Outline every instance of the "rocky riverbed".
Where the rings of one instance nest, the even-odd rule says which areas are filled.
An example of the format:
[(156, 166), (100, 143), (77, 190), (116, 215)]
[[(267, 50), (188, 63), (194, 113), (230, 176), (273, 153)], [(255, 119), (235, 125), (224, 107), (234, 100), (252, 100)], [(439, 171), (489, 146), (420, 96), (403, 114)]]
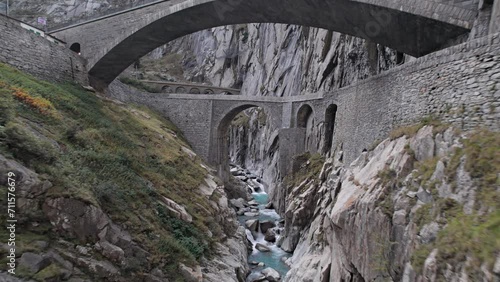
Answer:
[(281, 281), (288, 271), (287, 259), (292, 255), (284, 251), (279, 246), (280, 240), (283, 229), (283, 221), (274, 209), (266, 191), (266, 186), (262, 179), (248, 170), (232, 164), (231, 173), (241, 184), (245, 186), (249, 195), (248, 200), (242, 198), (230, 200), (237, 213), (239, 222), (245, 227), (248, 245), (250, 272), (247, 278), (247, 282), (262, 281)]

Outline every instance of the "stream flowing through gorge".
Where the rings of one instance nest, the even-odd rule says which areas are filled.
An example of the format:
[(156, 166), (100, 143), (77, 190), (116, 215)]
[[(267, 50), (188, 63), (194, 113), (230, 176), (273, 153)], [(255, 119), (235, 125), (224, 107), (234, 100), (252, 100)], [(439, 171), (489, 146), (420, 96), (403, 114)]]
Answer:
[(233, 205), (237, 208), (238, 220), (246, 229), (247, 238), (252, 248), (249, 252), (248, 262), (250, 266), (251, 272), (247, 278), (247, 282), (257, 281), (261, 281), (265, 279), (269, 281), (279, 281), (283, 279), (290, 268), (285, 262), (291, 255), (280, 248), (277, 244), (280, 240), (280, 236), (283, 230), (283, 222), (280, 216), (273, 208), (269, 201), (269, 197), (266, 191), (266, 184), (252, 172), (234, 165), (230, 172), (238, 179), (243, 182), (253, 198), (248, 202), (241, 199), (233, 200)]

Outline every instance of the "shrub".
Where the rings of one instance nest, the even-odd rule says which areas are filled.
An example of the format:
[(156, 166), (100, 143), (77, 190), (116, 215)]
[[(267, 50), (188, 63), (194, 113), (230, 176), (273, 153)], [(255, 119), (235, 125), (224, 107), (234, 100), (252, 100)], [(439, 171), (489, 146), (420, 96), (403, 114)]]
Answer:
[(29, 94), (25, 89), (17, 87), (12, 87), (14, 97), (18, 100), (36, 110), (42, 114), (46, 115), (50, 115), (54, 116), (56, 114), (56, 110), (50, 101), (41, 97), (34, 97)]
[(11, 120), (14, 116), (14, 103), (12, 95), (11, 95), (7, 89), (1, 87), (1, 81), (0, 83), (0, 126), (5, 126), (7, 122)]
[(284, 182), (287, 186), (292, 187), (296, 187), (301, 184), (304, 180), (308, 179), (315, 178), (315, 182), (319, 181), (317, 178), (323, 166), (324, 162), (324, 158), (319, 154), (312, 154), (312, 155), (308, 152), (300, 155), (294, 156), (293, 161), (292, 167), (293, 174), (285, 176)]
[(39, 139), (19, 124), (11, 122), (7, 124), (4, 131), (5, 141), (8, 147), (12, 152), (15, 157), (20, 159), (27, 163), (28, 163), (34, 159), (39, 159), (44, 162), (51, 163), (55, 160), (57, 152), (49, 142)]
[(194, 256), (185, 248), (181, 245), (179, 241), (171, 237), (163, 237), (160, 241), (158, 248), (159, 252), (161, 252), (167, 264), (171, 264), (177, 262), (181, 258), (183, 258), (189, 262), (193, 263), (195, 260)]
[(112, 182), (104, 182), (97, 185), (93, 186), (93, 191), (97, 199), (101, 205), (107, 205), (111, 204), (116, 207), (121, 208), (126, 208), (126, 202), (124, 194), (122, 189), (116, 184)]
[(162, 205), (158, 205), (157, 208), (158, 213), (162, 221), (166, 226), (169, 231), (173, 234), (175, 239), (197, 259), (201, 258), (201, 257), (208, 248), (207, 244), (203, 240), (203, 234), (192, 223), (188, 223), (176, 218), (170, 216), (166, 210)]

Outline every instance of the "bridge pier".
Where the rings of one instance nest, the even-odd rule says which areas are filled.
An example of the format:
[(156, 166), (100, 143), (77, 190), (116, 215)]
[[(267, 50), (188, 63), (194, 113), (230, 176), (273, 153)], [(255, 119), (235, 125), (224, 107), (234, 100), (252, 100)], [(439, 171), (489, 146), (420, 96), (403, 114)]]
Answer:
[(305, 148), (306, 128), (284, 128), (279, 130), (279, 151), (280, 159), (279, 168), (283, 177), (286, 174), (292, 173), (292, 169), (293, 157), (297, 155), (301, 154), (305, 152)]

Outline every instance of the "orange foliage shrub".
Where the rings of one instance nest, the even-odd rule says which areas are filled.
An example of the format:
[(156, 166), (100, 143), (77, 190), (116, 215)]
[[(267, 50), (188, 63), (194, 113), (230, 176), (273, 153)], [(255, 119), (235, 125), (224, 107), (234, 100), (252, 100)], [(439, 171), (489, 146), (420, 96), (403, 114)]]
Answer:
[(51, 102), (41, 97), (33, 97), (28, 94), (24, 89), (17, 87), (12, 87), (14, 97), (20, 101), (33, 108), (37, 110), (41, 113), (45, 115), (54, 115), (55, 113), (55, 109)]

